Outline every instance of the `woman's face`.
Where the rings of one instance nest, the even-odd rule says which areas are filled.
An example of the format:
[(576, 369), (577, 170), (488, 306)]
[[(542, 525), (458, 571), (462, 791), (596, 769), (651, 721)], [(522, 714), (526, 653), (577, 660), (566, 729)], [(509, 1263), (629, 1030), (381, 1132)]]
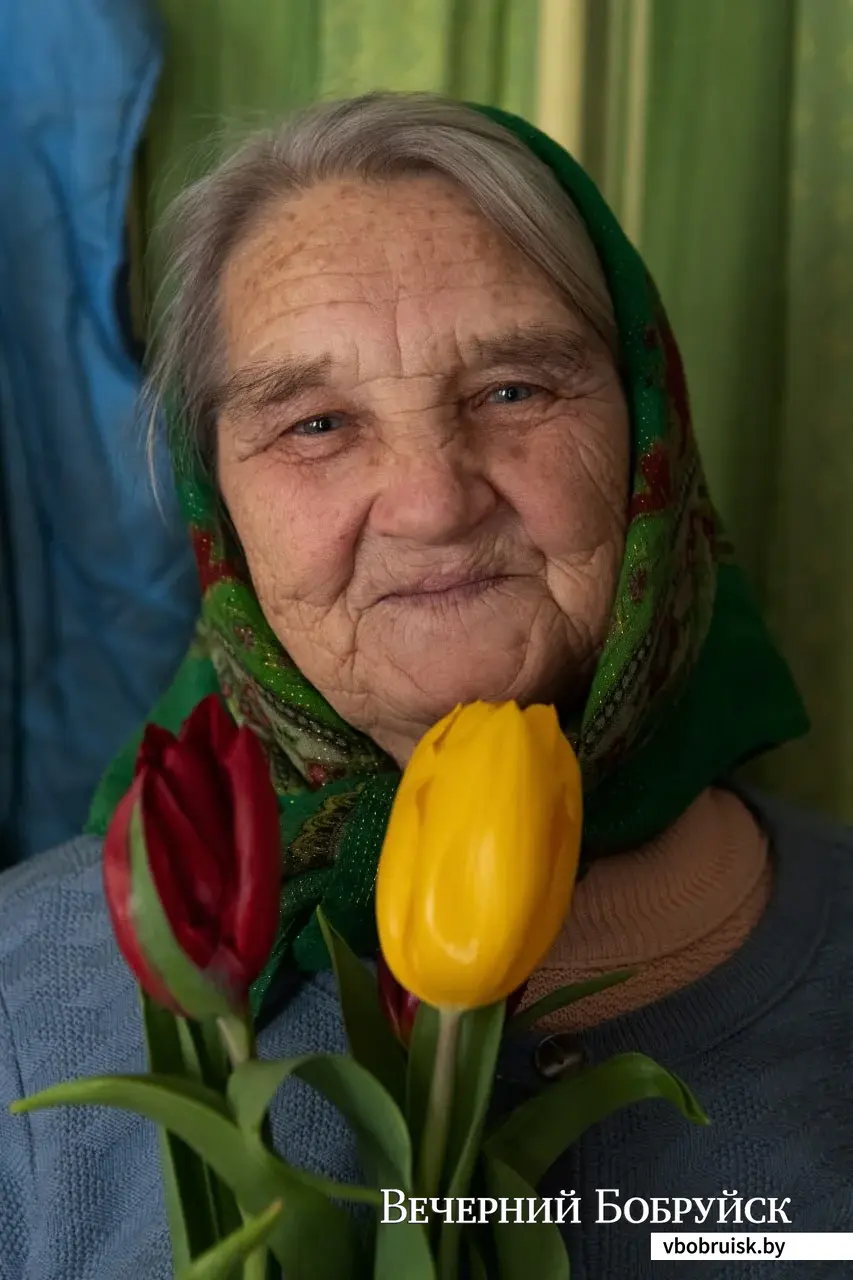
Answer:
[(604, 639), (623, 550), (629, 465), (628, 409), (609, 351), (544, 276), (504, 239), (449, 181), (432, 174), (373, 184), (354, 181), (325, 184), (275, 205), (231, 257), (221, 285), (226, 365), (218, 398), (218, 467), (221, 487), (266, 618), (293, 660), (344, 719), (367, 733), (404, 765), (421, 734), (458, 703), (476, 699), (556, 702), (581, 695)]

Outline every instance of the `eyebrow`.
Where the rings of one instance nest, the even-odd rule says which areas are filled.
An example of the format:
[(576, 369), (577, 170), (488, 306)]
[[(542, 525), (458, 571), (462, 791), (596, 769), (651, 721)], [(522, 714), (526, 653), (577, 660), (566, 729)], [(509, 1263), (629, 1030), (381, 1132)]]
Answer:
[[(583, 335), (568, 327), (537, 325), (484, 338), (474, 339), (463, 348), (463, 363), (468, 372), (502, 366), (542, 367), (559, 376), (575, 376), (590, 369), (591, 354), (589, 343)], [(286, 403), (306, 392), (329, 387), (335, 362), (329, 353), (316, 358), (284, 357), (274, 362), (249, 365), (231, 375), (212, 391), (209, 404), (214, 415), (224, 411), (258, 413), (271, 406)]]
[(561, 326), (536, 325), (484, 339), (475, 339), (468, 349), (468, 364), (474, 363), (480, 369), (505, 365), (519, 365), (543, 367), (562, 374), (576, 374), (589, 369), (591, 358), (590, 344), (584, 335), (573, 329)]
[(317, 358), (285, 357), (274, 362), (249, 365), (229, 376), (211, 393), (209, 407), (215, 415), (224, 410), (258, 412), (271, 405), (286, 403), (307, 391), (321, 389), (329, 385), (333, 362), (329, 353)]

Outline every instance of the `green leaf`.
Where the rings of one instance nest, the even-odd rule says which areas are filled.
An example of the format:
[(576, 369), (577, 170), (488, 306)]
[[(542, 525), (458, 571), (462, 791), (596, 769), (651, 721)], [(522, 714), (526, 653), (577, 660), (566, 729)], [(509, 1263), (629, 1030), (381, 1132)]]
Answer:
[(511, 1035), (517, 1035), (526, 1031), (540, 1019), (579, 1000), (625, 981), (637, 972), (637, 968), (630, 968), (598, 976), (579, 983), (567, 985), (554, 990), (515, 1014), (507, 1022), (507, 1032)]
[(242, 1226), (178, 1273), (177, 1280), (239, 1280), (242, 1265), (269, 1237), (283, 1209), (281, 1201), (274, 1201), (266, 1210), (252, 1218)]
[(135, 805), (130, 820), (130, 862), (134, 926), (137, 939), (145, 957), (156, 970), (177, 1002), (186, 1013), (197, 1019), (215, 1018), (231, 1012), (231, 1003), (226, 992), (192, 963), (176, 940), (153, 880), (145, 842), (140, 807)]
[[(539, 1221), (532, 1223), (510, 1222), (501, 1224), (492, 1218), (491, 1225), (498, 1257), (498, 1275), (495, 1280), (559, 1280), (570, 1280), (570, 1265), (567, 1251), (558, 1225)], [(496, 1157), (489, 1157), (483, 1162), (487, 1194), (495, 1199), (520, 1197), (525, 1201), (537, 1198), (534, 1187)]]
[[(505, 1015), (505, 1003), (501, 1001), (494, 1005), (469, 1011), (462, 1015), (458, 1041), (455, 1086), (445, 1168), (447, 1172), (447, 1195), (453, 1197), (464, 1196), (467, 1192), (479, 1151), (491, 1098)], [(442, 1224), (439, 1249), (440, 1267), (442, 1274), (456, 1275), (462, 1225), (455, 1221)]]
[(492, 1134), (485, 1145), (488, 1155), (499, 1159), (534, 1186), (555, 1161), (587, 1129), (626, 1105), (648, 1098), (663, 1098), (674, 1104), (689, 1121), (701, 1124), (709, 1123), (708, 1118), (684, 1082), (642, 1053), (619, 1055), (550, 1086), (518, 1107)]
[(410, 1193), (412, 1177), (411, 1145), (405, 1121), (395, 1101), (379, 1081), (354, 1059), (344, 1055), (312, 1054), (283, 1060), (251, 1060), (234, 1069), (228, 1085), (228, 1097), (239, 1126), (257, 1131), (273, 1095), (288, 1076), (296, 1076), (321, 1092), (348, 1120), (356, 1136), (364, 1164), (370, 1171), (379, 1187), (395, 1187)]
[(469, 1232), (465, 1237), (468, 1265), (467, 1275), (470, 1280), (489, 1280), (485, 1263), (475, 1243), (473, 1234)]
[[(193, 1122), (199, 1108), (213, 1112), (216, 1122), (224, 1121), (235, 1128), (226, 1100), (220, 1095), (192, 1077), (151, 1073), (143, 1075), (113, 1075), (87, 1078), (63, 1082), (11, 1103), (8, 1109), (14, 1114), (44, 1109), (58, 1105), (90, 1104), (112, 1106), (137, 1112), (160, 1124), (180, 1113), (181, 1105), (191, 1105), (190, 1115)], [(162, 1114), (148, 1114), (153, 1107), (161, 1107)], [(182, 1122), (174, 1131), (186, 1127)]]
[(331, 925), (318, 907), (317, 918), (331, 958), (337, 982), (340, 1004), (350, 1052), (355, 1060), (380, 1082), (400, 1107), (404, 1107), (406, 1070), (405, 1055), (382, 1010), (375, 976), (370, 969), (359, 960), (342, 937)]
[[(174, 1268), (184, 1267), (216, 1242), (220, 1235), (211, 1183), (211, 1173), (203, 1161), (179, 1138), (158, 1125), (158, 1137)], [(143, 1026), (149, 1065), (156, 1073), (180, 1075), (193, 1068), (187, 1066), (182, 1038), (183, 1021), (155, 1002), (140, 989)]]
[(414, 1167), (418, 1167), (438, 1041), (439, 1021), (438, 1010), (422, 1001), (417, 1008), (409, 1048), (406, 1081), (406, 1119), (413, 1146)]
[(134, 1111), (178, 1134), (234, 1191), (244, 1212), (258, 1214), (279, 1198), (284, 1207), (270, 1234), (270, 1246), (289, 1280), (355, 1280), (358, 1242), (351, 1216), (330, 1202), (331, 1197), (377, 1204), (382, 1201), (376, 1192), (335, 1182), (288, 1166), (269, 1151), (256, 1135), (240, 1129), (226, 1112), (225, 1103), (216, 1093), (190, 1080), (153, 1076), (111, 1076), (60, 1084), (11, 1105), (15, 1113), (37, 1110), (59, 1104), (90, 1103)]
[(426, 1226), (406, 1220), (399, 1223), (380, 1223), (377, 1230), (373, 1280), (436, 1280), (436, 1270), (429, 1243)]

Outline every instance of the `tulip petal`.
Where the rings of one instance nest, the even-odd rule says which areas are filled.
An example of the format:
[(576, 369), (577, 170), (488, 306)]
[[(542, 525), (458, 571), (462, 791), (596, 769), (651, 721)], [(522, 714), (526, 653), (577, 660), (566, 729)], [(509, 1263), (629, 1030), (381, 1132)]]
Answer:
[(218, 915), (228, 868), (227, 861), (223, 865), (175, 796), (170, 776), (165, 773), (151, 775), (150, 785), (146, 789), (146, 803), (149, 811), (156, 810), (158, 823), (167, 833), (172, 855), (169, 859), (169, 869), (183, 888), (188, 911), (195, 908), (201, 918), (213, 919)]
[(407, 1048), (410, 1044), (415, 1018), (420, 1002), (418, 998), (404, 989), (394, 976), (381, 951), (377, 960), (377, 985), (380, 1002), (387, 1021), (399, 1041)]
[[(519, 790), (530, 798), (524, 823), (517, 835), (524, 859), (519, 878), (525, 892), (524, 906), (519, 902), (517, 949), (515, 953), (512, 974), (517, 982), (528, 976), (549, 951), (569, 911), (580, 846), (580, 774), (573, 751), (560, 730), (555, 710), (551, 707), (536, 707), (525, 710), (523, 721), (517, 720), (505, 737), (515, 754), (515, 763), (507, 761), (508, 766), (519, 770)], [(577, 790), (577, 822), (571, 822), (568, 800), (570, 793)]]
[(447, 740), (446, 759), (442, 760), (429, 792), (429, 810), (424, 823), (424, 844), (436, 852), (421, 863), (420, 892), (423, 896), (426, 933), (424, 956), (431, 955), (444, 977), (443, 1002), (469, 1002), (475, 988), (478, 992), (475, 1003), (490, 1003), (504, 996), (515, 984), (506, 970), (530, 926), (530, 883), (524, 872), (530, 815), (523, 799), (530, 791), (524, 737), (519, 733), (520, 713), (513, 703), (484, 712), (475, 706), (469, 723), (458, 723), (465, 732), (459, 748), (455, 736)]
[(102, 867), (106, 900), (116, 941), (130, 969), (141, 986), (158, 1003), (178, 1014), (182, 1012), (158, 973), (146, 956), (137, 936), (132, 907), (129, 824), (138, 801), (141, 786), (141, 782), (134, 784), (118, 804), (105, 838)]
[(268, 761), (257, 737), (250, 728), (242, 728), (232, 743), (223, 762), (229, 786), (233, 820), (232, 833), (237, 871), (237, 877), (231, 922), (233, 933), (233, 949), (243, 966), (249, 982), (253, 981), (269, 957), (278, 929), (282, 858), (280, 845), (278, 801), (271, 779)]
[(174, 1000), (188, 1016), (198, 1020), (216, 1017), (243, 1010), (246, 992), (235, 992), (192, 961), (175, 935), (154, 881), (148, 855), (147, 832), (143, 823), (143, 800), (139, 800), (131, 812), (129, 828), (130, 861), (135, 930), (142, 951), (155, 964)]
[(238, 727), (232, 717), (225, 708), (219, 696), (215, 694), (209, 694), (198, 703), (183, 724), (179, 736), (180, 741), (205, 753), (211, 753), (216, 758), (222, 760), (232, 745), (238, 733)]
[(195, 745), (176, 742), (164, 754), (159, 772), (168, 778), (171, 790), (205, 845), (209, 849), (223, 869), (229, 865), (232, 819), (229, 790), (222, 780), (224, 765), (209, 752)]
[(164, 763), (169, 770), (182, 803), (200, 831), (204, 833), (208, 846), (216, 851), (224, 866), (229, 862), (227, 855), (231, 847), (231, 813), (229, 788), (221, 785), (224, 760), (238, 733), (239, 729), (217, 695), (208, 695), (194, 709), (183, 725), (174, 751), (169, 754)]
[[(195, 889), (197, 871), (202, 881), (210, 864), (209, 855), (196, 833), (188, 826), (172, 826), (170, 804), (171, 794), (163, 779), (155, 774), (144, 774), (140, 805), (148, 862), (159, 899), (172, 931), (194, 966), (205, 969), (215, 951), (218, 940), (218, 912), (204, 912)], [(203, 885), (201, 897), (209, 896), (213, 888), (209, 881)]]
[(176, 738), (170, 731), (154, 723), (150, 723), (146, 726), (135, 764), (134, 776), (149, 765), (159, 767), (163, 754), (167, 748), (175, 743)]
[(444, 741), (453, 726), (466, 709), (462, 704), (458, 704), (454, 709), (429, 729), (418, 742), (403, 774), (398, 792), (403, 791), (404, 796), (412, 789), (416, 789), (425, 781), (429, 780), (434, 772), (437, 752), (443, 749)]
[(379, 864), (376, 889), (376, 910), (380, 944), (392, 970), (405, 986), (409, 985), (408, 978), (400, 973), (400, 963), (411, 935), (410, 923), (416, 900), (414, 892), (414, 863), (424, 853), (421, 835), (424, 807), (428, 793), (428, 779), (424, 778), (418, 785), (410, 785), (406, 790), (398, 789), (391, 811)]
[(377, 964), (377, 986), (380, 1003), (388, 1023), (398, 1039), (402, 1039), (399, 1017), (399, 1002), (403, 989), (397, 981), (380, 951)]

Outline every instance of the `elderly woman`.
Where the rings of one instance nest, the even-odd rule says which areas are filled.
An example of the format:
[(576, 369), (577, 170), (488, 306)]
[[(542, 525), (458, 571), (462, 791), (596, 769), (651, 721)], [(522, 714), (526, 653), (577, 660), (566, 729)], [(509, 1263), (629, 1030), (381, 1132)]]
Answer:
[[(643, 1049), (689, 1080), (714, 1122), (698, 1130), (658, 1103), (620, 1114), (591, 1132), (551, 1172), (543, 1193), (572, 1188), (583, 1197), (583, 1227), (566, 1227), (575, 1277), (650, 1276), (648, 1225), (596, 1223), (598, 1188), (628, 1196), (776, 1198), (775, 1230), (853, 1230), (851, 835), (727, 783), (736, 765), (806, 728), (796, 691), (752, 604), (709, 501), (691, 430), (679, 356), (651, 281), (589, 180), (559, 147), (518, 119), (426, 96), (379, 95), (312, 108), (274, 133), (256, 136), (178, 201), (170, 305), (162, 326), (152, 388), (171, 407), (173, 452), (205, 594), (196, 643), (154, 718), (172, 728), (212, 689), (264, 740), (285, 816), (281, 938), (256, 991), (264, 1057), (343, 1048), (333, 986), (306, 924), (316, 901), (330, 902), (355, 939), (368, 936), (373, 873), (396, 777), (422, 734), (459, 701), (553, 702), (583, 761), (585, 871), (567, 927), (531, 984), (531, 994), (630, 963), (638, 975), (557, 1015), (504, 1060), (501, 1073), (520, 1091), (620, 1049)], [(145, 1069), (136, 987), (115, 946), (101, 888), (100, 841), (90, 836), (6, 874), (0, 889), (0, 1099), (3, 1103), (68, 1077)], [(162, 1280), (171, 1274), (155, 1128), (127, 1113), (65, 1108), (15, 1118), (0, 1110), (0, 1277), (4, 1280)], [(273, 1139), (285, 1157), (342, 1179), (355, 1175), (352, 1139), (335, 1111), (304, 1086), (287, 1085), (273, 1107)], [(132, 774), (133, 747), (114, 764), (95, 800), (92, 828), (102, 831)], [(739, 1258), (714, 1270), (719, 1278), (751, 1275)]]

